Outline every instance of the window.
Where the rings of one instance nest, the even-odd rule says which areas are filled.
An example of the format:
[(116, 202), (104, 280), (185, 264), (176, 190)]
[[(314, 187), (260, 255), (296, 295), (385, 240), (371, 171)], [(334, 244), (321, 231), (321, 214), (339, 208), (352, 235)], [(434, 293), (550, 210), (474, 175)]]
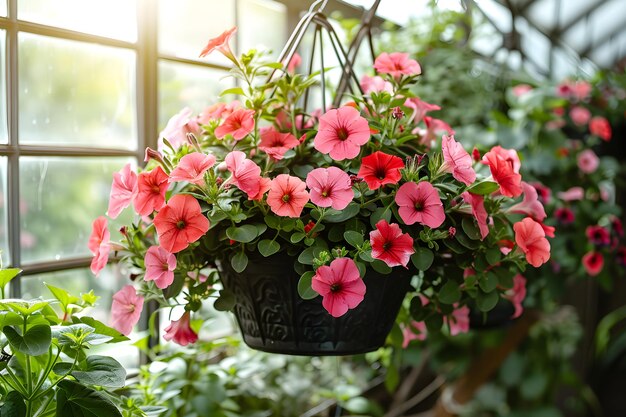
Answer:
[[(208, 39), (238, 23), (249, 27), (240, 31), (236, 43), (245, 47), (273, 48), (276, 57), (286, 39), (287, 29), (286, 6), (269, 0), (56, 0), (53, 9), (47, 0), (1, 0), (0, 5), (0, 190), (0, 245), (2, 264), (23, 268), (23, 275), (10, 287), (13, 297), (50, 297), (44, 282), (78, 293), (93, 289), (100, 297), (98, 310), (89, 313), (106, 323), (112, 295), (128, 280), (116, 265), (110, 265), (95, 278), (89, 270), (91, 255), (86, 246), (93, 219), (106, 212), (112, 175), (126, 164), (141, 165), (145, 146), (156, 148), (157, 135), (169, 118), (187, 105), (197, 114), (233, 82), (222, 78), (227, 74), (227, 62), (217, 55), (201, 60), (196, 58)], [(117, 240), (115, 221), (109, 224), (113, 240)], [(128, 359), (136, 362), (138, 356), (135, 351)], [(129, 221), (123, 218), (116, 223)]]

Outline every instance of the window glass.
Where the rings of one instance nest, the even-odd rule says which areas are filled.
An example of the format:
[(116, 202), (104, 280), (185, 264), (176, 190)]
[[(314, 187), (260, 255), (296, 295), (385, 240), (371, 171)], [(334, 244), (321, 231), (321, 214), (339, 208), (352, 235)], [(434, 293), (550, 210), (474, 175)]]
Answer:
[(5, 56), (6, 33), (4, 30), (0, 30), (0, 143), (8, 144), (7, 116), (6, 101), (6, 86), (5, 67), (6, 69)]
[[(73, 157), (21, 157), (20, 162), (20, 211), (22, 263), (28, 263), (91, 256), (87, 246), (93, 220), (107, 211), (112, 179), (112, 173), (120, 170), (126, 163), (131, 162), (131, 158)], [(132, 209), (127, 209), (114, 221), (108, 221), (112, 240), (118, 240), (118, 230), (123, 223), (130, 221)]]
[(80, 42), (63, 40), (23, 33), (19, 33), (19, 140), (21, 144), (34, 144), (109, 147), (128, 149), (137, 149), (135, 97), (135, 52), (127, 50)]
[(0, 257), (2, 261), (2, 265), (6, 267), (8, 264), (10, 257), (8, 241), (9, 237), (8, 236), (7, 205), (9, 200), (7, 196), (7, 168), (8, 158), (6, 157), (0, 156), (0, 252)]
[[(113, 294), (130, 282), (117, 265), (110, 265), (101, 271), (98, 277), (94, 277), (89, 268), (60, 271), (26, 276), (22, 276), (21, 280), (22, 298), (27, 299), (42, 297), (47, 299), (53, 298), (45, 283), (68, 291), (71, 295), (76, 296), (93, 290), (95, 295), (100, 297), (96, 303), (96, 307), (87, 309), (77, 315), (83, 315), (92, 317), (106, 324), (110, 324), (110, 310)], [(131, 341), (114, 344), (94, 347), (92, 354), (101, 354), (113, 356), (127, 368), (137, 367), (139, 360), (139, 350), (133, 346)], [(131, 335), (131, 339), (136, 339), (136, 335)]]
[(245, 52), (253, 48), (260, 50), (273, 50), (272, 57), (277, 58), (286, 42), (287, 36), (287, 15), (285, 5), (279, 3), (274, 1), (262, 0), (240, 0), (238, 3), (238, 14), (239, 46), (239, 52)]
[[(183, 64), (165, 61), (160, 61), (159, 66), (159, 126), (162, 130), (169, 119), (185, 107), (191, 108), (195, 114), (199, 114), (202, 110), (218, 101), (220, 92), (235, 85), (232, 77), (228, 77), (226, 72), (200, 66)], [(231, 100), (233, 95), (223, 99)]]
[(92, 34), (107, 37), (133, 42), (137, 41), (137, 9), (136, 0), (55, 0), (53, 5), (47, 0), (19, 0), (18, 9), (18, 19)]
[[(160, 0), (159, 5), (159, 31), (158, 44), (160, 53), (188, 59), (197, 59), (200, 53), (210, 39), (217, 36), (227, 29), (235, 26), (235, 0)], [(228, 65), (229, 61), (218, 53), (214, 53), (202, 60)], [(235, 39), (233, 38), (230, 44), (235, 51)]]
[(7, 16), (7, 4), (6, 0), (0, 0), (0, 16)]

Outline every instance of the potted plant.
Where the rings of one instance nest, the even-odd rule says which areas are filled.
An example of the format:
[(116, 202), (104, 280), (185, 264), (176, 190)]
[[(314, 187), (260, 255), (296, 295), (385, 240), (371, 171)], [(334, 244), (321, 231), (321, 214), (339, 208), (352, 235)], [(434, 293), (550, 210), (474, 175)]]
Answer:
[[(209, 42), (202, 55), (218, 50), (233, 62), (232, 73), (243, 85), (223, 92), (239, 96), (240, 101), (213, 104), (196, 117), (187, 109), (172, 118), (160, 137), (158, 150), (146, 149), (147, 167), (137, 174), (129, 165), (114, 175), (108, 216), (114, 218), (130, 204), (138, 215), (133, 223), (121, 228), (121, 241), (112, 244), (104, 215), (95, 220), (90, 247), (95, 256), (91, 268), (96, 274), (105, 264), (112, 249), (130, 266), (139, 291), (129, 285), (113, 301), (114, 326), (128, 334), (145, 300), (158, 300), (161, 307), (184, 306), (184, 314), (166, 329), (165, 337), (186, 345), (199, 337), (189, 324), (206, 299), (215, 299), (217, 309), (234, 309), (247, 344), (266, 351), (308, 354), (345, 354), (369, 351), (382, 346), (403, 301), (410, 307), (411, 320), (425, 321), (432, 330), (455, 321), (471, 307), (486, 313), (513, 290), (515, 278), (529, 263), (537, 268), (548, 260), (551, 247), (545, 236), (553, 230), (531, 216), (542, 205), (524, 191), (517, 152), (496, 146), (483, 155), (467, 153), (446, 122), (426, 116), (435, 106), (423, 101), (408, 91), (422, 72), (419, 64), (404, 53), (382, 53), (373, 65), (377, 75), (361, 79), (362, 93), (336, 108), (308, 112), (302, 107), (303, 99), (319, 82), (316, 75), (297, 74), (290, 66), (268, 62), (255, 50), (236, 58), (228, 44), (234, 28)], [(282, 76), (268, 79), (270, 69), (282, 68)]]

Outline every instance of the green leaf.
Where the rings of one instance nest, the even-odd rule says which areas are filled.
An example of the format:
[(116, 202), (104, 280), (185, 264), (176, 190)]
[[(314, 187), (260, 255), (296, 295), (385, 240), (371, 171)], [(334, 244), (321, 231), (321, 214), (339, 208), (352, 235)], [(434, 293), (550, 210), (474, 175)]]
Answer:
[(492, 248), (490, 248), (486, 250), (485, 255), (487, 261), (490, 265), (494, 265), (498, 263), (501, 259), (501, 254), (502, 256), (500, 249), (496, 247)]
[(304, 233), (300, 232), (295, 232), (297, 233), (293, 233), (290, 237), (290, 241), (293, 243), (297, 243), (304, 239), (306, 235)]
[(3, 398), (4, 404), (0, 408), (0, 417), (26, 417), (26, 407), (24, 399), (20, 393), (16, 391), (11, 391)]
[(480, 240), (481, 236), (480, 231), (474, 219), (469, 217), (464, 217), (462, 221), (462, 228), (466, 235), (471, 239), (476, 240)]
[(392, 268), (388, 266), (385, 262), (375, 259), (371, 264), (372, 268), (377, 272), (385, 275), (391, 273), (392, 269)]
[(429, 269), (434, 259), (434, 254), (430, 249), (423, 247), (417, 247), (415, 253), (411, 256), (411, 260), (413, 264), (418, 270), (425, 271)]
[(248, 259), (247, 255), (243, 252), (237, 252), (231, 259), (231, 265), (234, 270), (239, 273), (243, 272), (246, 268), (248, 263)]
[(349, 230), (345, 232), (344, 233), (344, 238), (348, 244), (349, 244), (356, 248), (363, 244), (364, 240), (363, 235), (360, 233), (355, 231)]
[(214, 308), (219, 311), (231, 311), (234, 307), (236, 303), (236, 298), (234, 294), (230, 291), (226, 289), (223, 289), (219, 292), (219, 296), (214, 303)]
[(489, 271), (482, 275), (481, 275), (478, 282), (479, 286), (484, 292), (489, 293), (495, 290), (498, 284), (498, 279), (496, 275), (491, 271)]
[(111, 357), (98, 355), (91, 355), (85, 360), (86, 369), (72, 371), (71, 375), (77, 379), (81, 383), (87, 385), (94, 385), (106, 387), (118, 388), (125, 387), (126, 372), (120, 363)]
[(122, 415), (115, 405), (101, 393), (74, 381), (68, 380), (63, 380), (58, 383), (57, 402), (56, 415), (66, 417), (122, 417)]
[(470, 193), (481, 195), (485, 195), (490, 194), (494, 192), (499, 189), (499, 185), (495, 182), (489, 181), (481, 181), (483, 182), (476, 183), (467, 189)]
[(95, 334), (109, 336), (112, 338), (108, 341), (111, 343), (115, 343), (128, 340), (130, 339), (118, 331), (95, 319), (90, 317), (73, 317), (74, 323), (82, 323), (87, 325), (93, 328)]
[(20, 299), (4, 299), (0, 301), (0, 308), (9, 309), (13, 310), (20, 314), (24, 316), (30, 315), (44, 308), (50, 304), (50, 301), (44, 300), (32, 300), (28, 301)]
[(0, 287), (3, 287), (22, 272), (23, 271), (17, 268), (9, 268), (7, 269), (1, 269), (0, 272)]
[(69, 362), (57, 362), (53, 367), (53, 371), (56, 375), (61, 376), (67, 375), (72, 369), (72, 367), (73, 363)]
[(233, 226), (229, 227), (226, 231), (226, 235), (231, 239), (235, 241), (240, 242), (247, 243), (253, 241), (258, 235), (258, 230), (256, 226), (248, 224), (239, 227)]
[(146, 417), (160, 417), (164, 412), (168, 411), (168, 408), (163, 406), (140, 406), (142, 407), (138, 407), (146, 414)]
[(318, 246), (313, 246), (309, 247), (302, 251), (298, 257), (298, 262), (305, 265), (313, 265), (313, 259), (317, 257), (323, 251), (329, 250), (323, 245)]
[(315, 298), (319, 295), (316, 291), (312, 289), (312, 277), (316, 274), (312, 271), (308, 271), (302, 274), (298, 282), (297, 290), (299, 294), (302, 299), (307, 300)]
[(367, 250), (369, 251), (359, 253), (359, 258), (366, 262), (370, 262), (370, 263), (374, 261), (374, 259), (371, 255), (371, 250)]
[(273, 229), (279, 229), (280, 227), (280, 219), (274, 216), (270, 215), (266, 216), (265, 216), (264, 220), (265, 222), (268, 226), (269, 227)]
[(499, 294), (496, 290), (488, 293), (486, 293), (479, 291), (476, 297), (476, 304), (480, 311), (487, 312), (493, 309), (497, 303), (499, 299)]
[(339, 223), (349, 219), (355, 216), (359, 213), (360, 209), (360, 205), (352, 201), (345, 209), (339, 211), (332, 209), (328, 209), (325, 216), (323, 220), (329, 223)]
[(372, 227), (375, 228), (376, 224), (381, 220), (385, 220), (389, 223), (391, 220), (392, 210), (389, 209), (384, 207), (378, 207), (370, 216), (370, 222)]
[(246, 95), (241, 87), (235, 87), (233, 88), (227, 89), (221, 92), (220, 97), (231, 94), (238, 95)]
[(439, 301), (445, 304), (453, 304), (459, 301), (461, 297), (461, 292), (459, 288), (459, 284), (454, 281), (447, 281), (442, 287), (439, 291)]
[(399, 371), (395, 364), (391, 364), (387, 369), (385, 377), (385, 386), (389, 392), (394, 392), (398, 385), (400, 380)]
[(26, 355), (37, 356), (48, 352), (52, 339), (50, 326), (46, 325), (36, 325), (31, 328), (22, 336), (11, 326), (5, 326), (3, 330), (12, 348)]
[(464, 247), (473, 250), (477, 249), (480, 245), (480, 242), (476, 240), (472, 240), (462, 231), (458, 231), (455, 236), (455, 239)]
[(23, 324), (23, 318), (18, 314), (14, 312), (10, 311), (0, 311), (0, 328), (4, 328), (6, 326), (14, 325), (18, 326)]
[(344, 404), (344, 408), (350, 412), (359, 415), (363, 415), (369, 411), (370, 411), (370, 403), (366, 398), (362, 397), (352, 397)]
[(80, 298), (70, 295), (66, 290), (51, 285), (47, 283), (45, 284), (52, 294), (61, 304), (65, 313), (69, 304), (74, 304), (78, 302)]
[(265, 239), (258, 242), (258, 246), (257, 246), (259, 251), (264, 257), (268, 257), (274, 254), (280, 250), (280, 244), (273, 240)]

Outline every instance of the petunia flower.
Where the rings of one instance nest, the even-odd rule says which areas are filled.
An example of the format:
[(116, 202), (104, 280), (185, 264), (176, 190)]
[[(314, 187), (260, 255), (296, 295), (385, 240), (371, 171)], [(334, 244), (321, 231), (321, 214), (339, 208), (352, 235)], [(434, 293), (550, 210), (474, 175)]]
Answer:
[(312, 289), (317, 292), (323, 297), (322, 304), (325, 309), (334, 317), (339, 317), (343, 315), (350, 309), (357, 307), (364, 298), (366, 291), (366, 287), (360, 276), (359, 271), (355, 263), (352, 259), (343, 257), (333, 260), (329, 266), (325, 265), (318, 268), (312, 279)]
[(401, 178), (400, 170), (404, 168), (404, 163), (402, 159), (396, 156), (386, 154), (380, 151), (377, 151), (363, 158), (361, 165), (357, 174), (357, 178), (362, 178), (371, 190), (375, 190), (386, 184), (397, 184)]
[(587, 253), (582, 257), (582, 264), (584, 268), (588, 275), (592, 276), (596, 276), (602, 271), (604, 264), (604, 259), (603, 255), (599, 252), (591, 251)]
[(510, 197), (517, 197), (522, 194), (521, 180), (521, 176), (516, 170), (516, 163), (511, 159), (502, 157), (502, 152), (494, 151), (496, 148), (503, 149), (498, 146), (493, 148), (483, 156), (482, 163), (489, 166), (493, 179), (497, 182), (500, 187), (500, 193), (505, 196)]
[(193, 152), (186, 155), (181, 158), (177, 166), (170, 174), (169, 182), (180, 181), (186, 181), (201, 186), (205, 184), (204, 173), (214, 165), (216, 161), (215, 155), (196, 152)]
[(160, 244), (164, 249), (171, 253), (177, 253), (187, 248), (189, 244), (195, 242), (207, 232), (210, 226), (208, 218), (202, 214), (200, 205), (194, 197), (186, 194), (176, 194), (168, 202), (157, 214), (154, 219), (154, 224), (156, 228)]
[(509, 165), (510, 165), (515, 173), (519, 173), (521, 166), (521, 162), (518, 155), (517, 151), (513, 149), (507, 149), (503, 148), (499, 145), (498, 145), (491, 148), (488, 153), (483, 156), (483, 164), (488, 164), (484, 157), (490, 154), (494, 154), (498, 156), (502, 159)]
[(407, 107), (412, 108), (413, 112), (409, 118), (411, 120), (415, 123), (419, 123), (426, 115), (430, 111), (434, 111), (442, 109), (437, 105), (428, 103), (422, 100), (418, 97), (407, 98), (404, 104)]
[(302, 59), (300, 55), (296, 52), (295, 52), (289, 61), (287, 65), (287, 72), (291, 74), (295, 74), (295, 69), (301, 65), (302, 61)]
[(124, 335), (129, 335), (131, 332), (134, 326), (139, 320), (143, 309), (144, 297), (138, 295), (132, 285), (127, 285), (112, 296), (111, 317), (111, 326)]
[(396, 52), (390, 53), (382, 52), (375, 60), (374, 67), (378, 73), (386, 73), (391, 75), (397, 79), (404, 75), (417, 75), (421, 74), (421, 68), (418, 62), (409, 58), (409, 54), (407, 53)]
[(454, 305), (454, 309), (450, 315), (444, 317), (444, 323), (447, 323), (449, 326), (451, 336), (455, 336), (459, 334), (469, 332), (470, 326), (470, 322), (469, 315), (470, 311), (467, 306), (458, 307), (457, 305)]
[(138, 185), (137, 174), (133, 171), (131, 169), (130, 163), (124, 166), (119, 172), (113, 174), (113, 180), (111, 188), (107, 215), (114, 220), (119, 215), (122, 210), (130, 205), (138, 191)]
[(97, 276), (99, 273), (107, 264), (110, 251), (110, 233), (107, 227), (108, 220), (104, 216), (100, 216), (94, 220), (92, 224), (92, 231), (88, 243), (88, 248), (94, 256), (91, 262), (90, 268), (93, 274)]
[(473, 163), (472, 158), (459, 142), (455, 140), (453, 135), (449, 136), (444, 135), (442, 138), (442, 150), (444, 161), (441, 169), (445, 172), (451, 173), (455, 179), (467, 185), (471, 185), (476, 179), (476, 174), (472, 166)]
[(369, 76), (365, 74), (361, 77), (360, 86), (364, 94), (379, 93), (385, 91), (389, 93), (393, 93), (393, 87), (390, 82), (385, 80), (379, 76)]
[(267, 181), (262, 179), (260, 167), (250, 159), (247, 159), (245, 153), (238, 151), (231, 151), (225, 158), (226, 167), (231, 172), (232, 176), (230, 180), (234, 184), (248, 195), (249, 199), (258, 199), (259, 194), (263, 194), (268, 189), (261, 190), (268, 185)]
[(225, 56), (233, 61), (237, 60), (236, 59), (230, 47), (229, 42), (234, 33), (235, 33), (238, 28), (234, 27), (225, 31), (217, 37), (209, 40), (207, 44), (201, 52), (199, 57), (204, 57), (216, 50), (220, 52)]
[(590, 149), (586, 149), (578, 154), (577, 159), (577, 164), (580, 171), (586, 174), (590, 174), (596, 171), (600, 163), (598, 156)]
[(538, 194), (536, 189), (531, 185), (523, 181), (521, 183), (523, 194), (523, 201), (508, 208), (506, 211), (511, 213), (524, 214), (531, 217), (538, 222), (542, 222), (547, 216), (544, 207), (538, 199)]
[(585, 192), (583, 188), (578, 186), (574, 186), (576, 187), (572, 187), (565, 191), (557, 193), (557, 197), (562, 200), (566, 202), (581, 200), (584, 198)]
[(573, 211), (570, 208), (566, 207), (560, 207), (555, 210), (554, 215), (558, 222), (564, 225), (572, 224), (575, 220), (575, 216)]
[(505, 292), (503, 296), (504, 298), (509, 300), (514, 306), (514, 312), (511, 318), (513, 319), (517, 318), (521, 315), (524, 310), (522, 304), (526, 296), (526, 278), (520, 274), (516, 274), (513, 279), (513, 287)]
[(329, 154), (331, 158), (338, 161), (346, 159), (354, 159), (359, 153), (362, 145), (368, 142), (370, 137), (370, 130), (367, 120), (360, 115), (358, 110), (349, 106), (345, 106), (338, 109), (332, 109), (320, 117), (317, 134), (314, 139), (314, 145), (315, 149), (324, 154)]
[(219, 127), (215, 129), (214, 133), (218, 139), (222, 139), (227, 135), (231, 135), (234, 140), (238, 141), (242, 139), (247, 135), (254, 130), (255, 123), (254, 118), (254, 110), (242, 108), (239, 108), (230, 114)]
[(336, 167), (330, 167), (328, 168), (317, 168), (308, 173), (306, 179), (306, 184), (310, 191), (310, 198), (312, 202), (320, 207), (331, 207), (337, 210), (344, 210), (354, 197), (350, 176), (342, 170)]
[(177, 260), (174, 254), (171, 253), (159, 246), (151, 246), (146, 252), (144, 259), (145, 269), (144, 281), (154, 281), (157, 287), (161, 289), (165, 289), (171, 285), (174, 279), (174, 271), (177, 265)]
[(610, 245), (611, 241), (610, 232), (605, 228), (599, 225), (588, 225), (585, 231), (586, 236), (591, 243), (597, 246), (606, 246)]
[(591, 119), (589, 123), (589, 129), (591, 134), (599, 137), (605, 141), (610, 141), (612, 136), (612, 129), (610, 124), (608, 120), (601, 116), (596, 116)]
[(541, 225), (530, 217), (526, 217), (521, 221), (514, 224), (513, 226), (515, 234), (515, 241), (518, 246), (524, 253), (529, 264), (535, 267), (539, 267), (550, 259), (550, 244), (545, 237), (545, 233)]
[(280, 216), (285, 216), (295, 218), (299, 217), (305, 204), (309, 201), (309, 195), (306, 191), (306, 186), (304, 182), (297, 177), (291, 176), (287, 174), (281, 174), (273, 179), (267, 198), (267, 202), (270, 207), (271, 211)]
[(413, 244), (413, 238), (407, 233), (403, 233), (398, 224), (389, 224), (386, 220), (382, 219), (376, 225), (376, 229), (370, 232), (370, 242), (372, 249), (372, 257), (381, 260), (391, 267), (401, 265), (406, 268), (411, 256), (415, 251)]
[(485, 209), (484, 204), (484, 197), (481, 195), (471, 193), (466, 191), (461, 194), (462, 197), (466, 203), (470, 204), (472, 212), (472, 214), (475, 218), (477, 222), (481, 236), (481, 241), (488, 235), (489, 231), (487, 221), (488, 215)]
[(536, 181), (534, 182), (530, 182), (529, 184), (533, 186), (536, 190), (538, 195), (539, 200), (544, 206), (550, 204), (552, 197), (552, 190), (541, 183)]
[(158, 151), (162, 152), (165, 146), (163, 139), (166, 139), (172, 146), (175, 150), (183, 144), (187, 142), (187, 134), (197, 134), (200, 132), (200, 128), (196, 120), (192, 117), (193, 112), (190, 108), (185, 107), (178, 113), (170, 118), (167, 123), (165, 128), (160, 132), (158, 142)]
[(428, 116), (424, 116), (423, 120), (426, 126), (426, 129), (416, 128), (413, 132), (421, 136), (420, 142), (430, 148), (432, 142), (436, 140), (443, 133), (450, 135), (454, 135), (455, 131), (445, 121), (435, 118)]
[(190, 328), (190, 312), (186, 310), (179, 320), (171, 321), (170, 325), (165, 328), (165, 333), (163, 336), (165, 340), (172, 340), (176, 343), (182, 346), (185, 346), (191, 343), (195, 343), (198, 339), (198, 335)]
[(424, 225), (434, 228), (438, 227), (445, 221), (445, 215), (443, 205), (436, 189), (428, 182), (423, 181), (418, 183), (408, 182), (402, 185), (398, 190), (395, 197), (395, 201), (399, 208), (399, 214), (402, 219), (407, 225), (411, 225), (417, 222)]
[(402, 332), (403, 336), (403, 340), (402, 347), (406, 349), (412, 340), (418, 340), (422, 341), (426, 339), (427, 335), (427, 330), (425, 322), (421, 321), (420, 322), (412, 321), (408, 325), (403, 327), (403, 331)]
[(138, 191), (134, 201), (134, 206), (135, 210), (139, 215), (144, 216), (150, 215), (153, 211), (161, 209), (165, 203), (165, 194), (169, 185), (168, 181), (169, 177), (159, 165), (157, 167), (147, 172), (143, 172), (138, 175)]
[(281, 160), (286, 152), (296, 147), (301, 143), (290, 133), (279, 133), (274, 127), (270, 126), (260, 129), (261, 140), (258, 147), (276, 160)]
[(533, 90), (533, 87), (527, 84), (519, 84), (515, 86), (512, 89), (513, 94), (517, 97), (520, 97), (524, 95)]
[(587, 124), (591, 118), (591, 114), (589, 110), (583, 107), (579, 106), (573, 106), (569, 112), (569, 115), (573, 123), (578, 126), (583, 126)]

